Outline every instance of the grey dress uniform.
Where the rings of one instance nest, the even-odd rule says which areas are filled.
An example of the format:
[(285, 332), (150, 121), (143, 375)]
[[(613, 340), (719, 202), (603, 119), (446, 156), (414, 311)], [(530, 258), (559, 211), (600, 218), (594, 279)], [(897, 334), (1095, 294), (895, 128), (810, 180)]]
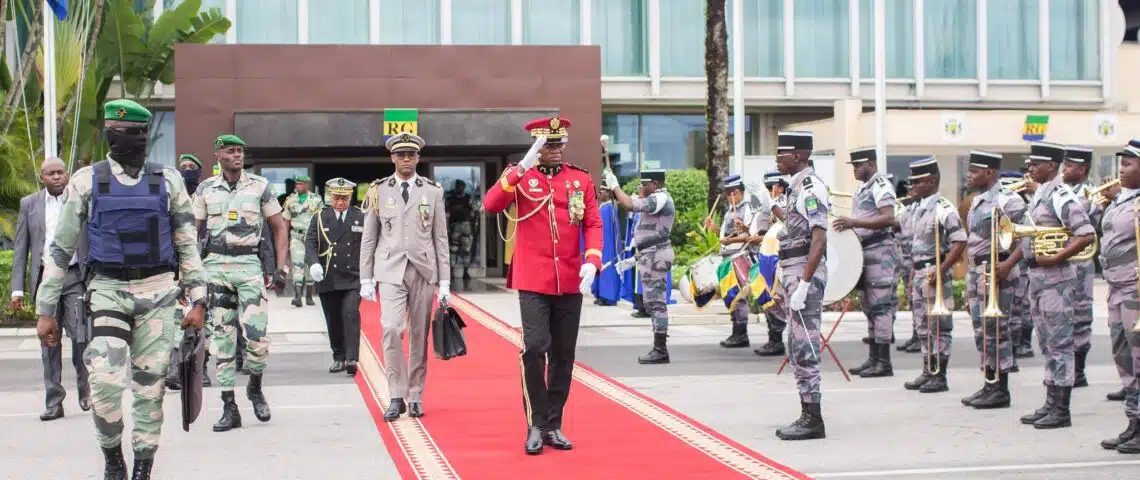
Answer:
[[(1093, 259), (1079, 261), (1072, 261), (1077, 275), (1073, 301), (1073, 314), (1074, 368), (1075, 372), (1074, 387), (1083, 387), (1088, 386), (1085, 370), (1086, 359), (1091, 347), (1091, 338), (1093, 319), (1093, 291), (1096, 267)], [(1099, 224), (1101, 207), (1092, 204), (1087, 192), (1090, 187), (1086, 182), (1074, 185), (1069, 185), (1082, 207), (1088, 214), (1093, 225)], [(1091, 147), (1070, 145), (1066, 147), (1065, 162), (1089, 166), (1094, 155)]]
[[(360, 258), (361, 286), (374, 284), (378, 287), (383, 331), (383, 346), (389, 390), (393, 400), (392, 407), (402, 407), (405, 399), (414, 413), (422, 398), (426, 376), (429, 325), (435, 286), (450, 272), (449, 245), (442, 187), (437, 183), (417, 175), (404, 179), (394, 175), (374, 181), (367, 195), (364, 217), (364, 228)], [(412, 150), (418, 152), (424, 141), (416, 135), (404, 134), (388, 140), (387, 147), (393, 153)], [(410, 355), (405, 359), (402, 342), (405, 329), (409, 336)]]
[(669, 363), (670, 359), (664, 339), (668, 332), (668, 318), (667, 295), (671, 287), (667, 280), (673, 264), (674, 254), (670, 237), (676, 213), (674, 202), (665, 187), (665, 170), (643, 170), (641, 176), (642, 182), (654, 182), (661, 187), (645, 197), (632, 198), (632, 211), (639, 214), (633, 237), (638, 272), (641, 276), (643, 305), (651, 320), (655, 346), (645, 355), (638, 357), (640, 364), (656, 364)]

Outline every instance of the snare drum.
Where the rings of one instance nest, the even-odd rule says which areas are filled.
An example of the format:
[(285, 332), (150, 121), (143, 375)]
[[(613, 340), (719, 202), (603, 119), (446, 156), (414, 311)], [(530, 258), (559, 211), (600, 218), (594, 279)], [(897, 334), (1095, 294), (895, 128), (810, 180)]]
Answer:
[(749, 251), (742, 251), (731, 258), (731, 265), (733, 272), (736, 276), (738, 286), (743, 291), (750, 283), (749, 273), (755, 261)]
[(710, 255), (700, 259), (691, 266), (690, 271), (691, 281), (694, 289), (698, 295), (702, 295), (712, 292), (717, 291), (719, 287), (719, 279), (717, 275), (717, 270), (723, 259), (720, 255)]

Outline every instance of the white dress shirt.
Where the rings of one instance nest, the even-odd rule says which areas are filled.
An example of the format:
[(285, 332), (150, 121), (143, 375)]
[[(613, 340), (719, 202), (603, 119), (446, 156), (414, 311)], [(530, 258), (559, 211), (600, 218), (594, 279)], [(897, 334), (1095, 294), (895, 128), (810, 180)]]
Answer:
[(50, 247), (54, 240), (54, 237), (63, 205), (63, 196), (54, 196), (49, 193), (45, 194), (44, 212), (45, 218), (45, 241), (43, 248), (42, 265), (47, 265), (50, 260)]

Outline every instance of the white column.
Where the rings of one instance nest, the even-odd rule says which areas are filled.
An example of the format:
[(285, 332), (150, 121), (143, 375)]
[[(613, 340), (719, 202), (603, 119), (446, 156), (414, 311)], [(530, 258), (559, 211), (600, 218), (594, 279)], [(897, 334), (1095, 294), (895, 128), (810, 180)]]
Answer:
[(440, 0), (440, 41), (441, 45), (448, 45), (452, 44), (452, 17), (451, 0)]
[(875, 132), (877, 167), (880, 172), (887, 172), (886, 129), (886, 45), (885, 12), (885, 0), (874, 0), (874, 45), (875, 89)]
[(592, 45), (592, 0), (579, 0), (580, 30), (580, 45)]
[(915, 89), (916, 95), (920, 100), (924, 95), (925, 79), (924, 62), (925, 64), (924, 23), (924, 0), (915, 0), (914, 18), (915, 26), (915, 36), (914, 40), (915, 50), (915, 60), (914, 71), (916, 82)]
[(1122, 19), (1123, 14), (1116, 0), (1099, 0), (1100, 49), (1102, 96), (1105, 102), (1110, 101), (1112, 94), (1112, 83), (1117, 49), (1122, 39), (1111, 37), (1115, 32), (1112, 15), (1114, 9), (1120, 13)]
[(660, 12), (661, 0), (648, 0), (647, 5), (649, 43), (648, 48), (649, 59), (648, 60), (649, 71), (651, 82), (651, 97), (656, 97), (660, 95), (661, 77), (661, 55), (660, 40), (661, 36), (660, 27)]
[(851, 85), (851, 96), (856, 97), (861, 97), (860, 79), (861, 73), (860, 16), (860, 0), (848, 0), (849, 4), (849, 66)]
[(510, 6), (511, 10), (511, 44), (515, 45), (519, 45), (523, 44), (523, 26), (524, 22), (523, 17), (523, 9), (522, 0), (511, 0)]
[(226, 33), (225, 38), (227, 44), (233, 44), (237, 43), (237, 32), (240, 20), (237, 16), (237, 6), (236, 4), (237, 0), (226, 0), (225, 10), (226, 16), (231, 22), (231, 28)]
[(988, 0), (978, 0), (976, 5), (977, 51), (977, 68), (978, 96), (983, 98), (987, 95), (988, 79), (988, 26), (987, 22), (988, 18)]
[(794, 0), (784, 0), (783, 17), (784, 48), (783, 51), (785, 86), (785, 94), (788, 98), (794, 96), (795, 90), (795, 49), (794, 34), (795, 30), (794, 21)]
[(298, 0), (298, 15), (297, 24), (298, 32), (297, 36), (298, 44), (304, 45), (309, 43), (309, 30), (308, 26), (309, 22), (309, 6), (310, 0)]
[(44, 0), (42, 8), (43, 22), (43, 32), (44, 38), (42, 44), (44, 60), (43, 89), (43, 108), (45, 119), (43, 127), (44, 158), (59, 156), (57, 145), (58, 138), (57, 129), (57, 119), (56, 78), (55, 38), (54, 38), (56, 18), (47, 1)]
[(734, 67), (733, 78), (733, 155), (730, 163), (729, 174), (742, 174), (744, 156), (746, 147), (746, 128), (744, 90), (744, 73), (745, 69), (744, 60), (744, 0), (731, 0), (733, 13), (731, 29), (732, 35), (732, 62)]
[(1051, 42), (1050, 33), (1050, 1), (1039, 1), (1039, 30), (1038, 34), (1039, 40), (1038, 44), (1039, 52), (1039, 76), (1041, 83), (1041, 95), (1044, 100), (1051, 96), (1050, 89), (1051, 74), (1050, 57)]
[(379, 0), (369, 0), (369, 44), (380, 44), (380, 9)]

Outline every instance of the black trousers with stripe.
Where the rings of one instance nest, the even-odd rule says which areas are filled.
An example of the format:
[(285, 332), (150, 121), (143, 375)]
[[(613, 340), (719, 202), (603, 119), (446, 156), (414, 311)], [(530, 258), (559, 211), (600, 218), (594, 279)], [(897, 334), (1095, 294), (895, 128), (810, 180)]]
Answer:
[(558, 429), (562, 427), (563, 410), (569, 397), (583, 298), (582, 294), (550, 295), (520, 291), (519, 296), (524, 348), (520, 355), (521, 361), (524, 411), (529, 425), (548, 430)]

